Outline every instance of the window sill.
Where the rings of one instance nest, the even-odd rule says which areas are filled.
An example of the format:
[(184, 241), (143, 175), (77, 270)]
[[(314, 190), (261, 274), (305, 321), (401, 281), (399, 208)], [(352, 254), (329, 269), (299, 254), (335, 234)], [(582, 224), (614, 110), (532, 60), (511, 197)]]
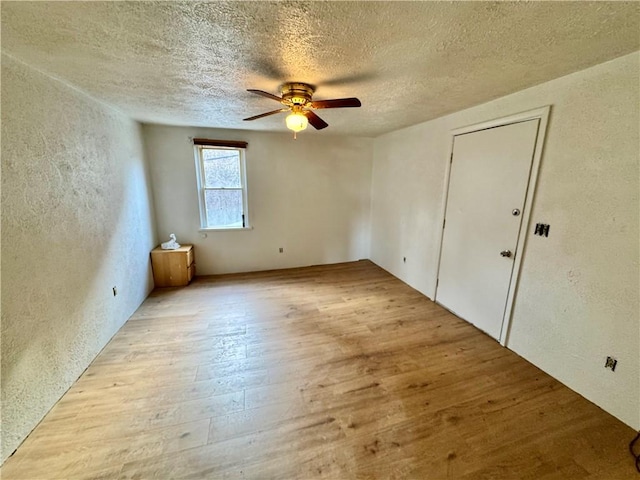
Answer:
[(204, 233), (209, 232), (230, 231), (240, 231), (253, 230), (253, 226), (248, 226), (244, 227), (228, 227), (216, 228), (214, 227), (200, 228), (199, 231)]

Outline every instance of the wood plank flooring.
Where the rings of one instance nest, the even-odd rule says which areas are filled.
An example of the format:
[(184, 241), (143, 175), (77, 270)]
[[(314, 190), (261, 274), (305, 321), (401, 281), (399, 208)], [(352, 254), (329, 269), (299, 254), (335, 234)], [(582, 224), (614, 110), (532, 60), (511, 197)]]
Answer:
[(189, 287), (154, 291), (0, 471), (3, 479), (172, 479), (185, 478), (240, 479), (614, 479), (637, 478), (627, 444), (634, 434), (633, 430), (368, 261), (345, 264), (249, 274), (197, 278)]

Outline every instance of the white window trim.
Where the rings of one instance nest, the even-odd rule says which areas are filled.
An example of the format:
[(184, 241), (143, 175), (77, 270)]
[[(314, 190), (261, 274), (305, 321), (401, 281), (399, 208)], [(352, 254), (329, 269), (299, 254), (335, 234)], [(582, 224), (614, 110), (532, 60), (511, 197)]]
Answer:
[[(248, 189), (246, 171), (246, 149), (237, 147), (210, 146), (206, 145), (194, 145), (194, 155), (196, 166), (196, 176), (199, 204), (200, 226), (199, 232), (224, 231), (233, 231), (252, 230), (253, 228), (250, 223), (248, 207)], [(206, 189), (203, 182), (204, 176), (204, 163), (202, 159), (202, 149), (230, 150), (239, 151), (239, 156), (240, 170), (241, 174), (244, 221), (244, 225), (239, 227), (230, 227), (226, 226), (220, 227), (212, 227), (206, 225), (206, 214), (205, 193)]]

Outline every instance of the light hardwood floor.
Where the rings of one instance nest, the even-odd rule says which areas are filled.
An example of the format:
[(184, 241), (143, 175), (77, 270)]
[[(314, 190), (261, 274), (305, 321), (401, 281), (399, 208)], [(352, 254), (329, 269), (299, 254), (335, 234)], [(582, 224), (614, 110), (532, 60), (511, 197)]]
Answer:
[(0, 471), (3, 479), (105, 478), (323, 479), (613, 479), (638, 478), (626, 445), (636, 432), (367, 260), (354, 263), (271, 272), (198, 278), (186, 288), (155, 290)]

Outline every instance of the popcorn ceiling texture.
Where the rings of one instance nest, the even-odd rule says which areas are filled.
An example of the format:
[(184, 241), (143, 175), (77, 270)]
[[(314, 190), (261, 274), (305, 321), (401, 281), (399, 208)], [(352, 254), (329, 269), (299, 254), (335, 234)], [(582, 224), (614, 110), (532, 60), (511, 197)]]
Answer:
[[(155, 244), (147, 166), (144, 157), (139, 125), (67, 86), (43, 75), (3, 54), (2, 59), (2, 346), (2, 461), (12, 452), (77, 378), (144, 299), (152, 287), (148, 252)], [(112, 286), (118, 287), (118, 297), (112, 295)]]
[(464, 109), (637, 50), (640, 46), (638, 2), (190, 2), (2, 2), (2, 49), (28, 63), (64, 79), (140, 121), (173, 125), (285, 131), (284, 114), (244, 123), (242, 118), (276, 109), (277, 102), (245, 92), (248, 87), (276, 93), (284, 81), (301, 81), (317, 85), (316, 99), (358, 96), (364, 104), (360, 109), (322, 110), (321, 115), (331, 127), (319, 133), (310, 128), (308, 135), (336, 134), (374, 136)]

